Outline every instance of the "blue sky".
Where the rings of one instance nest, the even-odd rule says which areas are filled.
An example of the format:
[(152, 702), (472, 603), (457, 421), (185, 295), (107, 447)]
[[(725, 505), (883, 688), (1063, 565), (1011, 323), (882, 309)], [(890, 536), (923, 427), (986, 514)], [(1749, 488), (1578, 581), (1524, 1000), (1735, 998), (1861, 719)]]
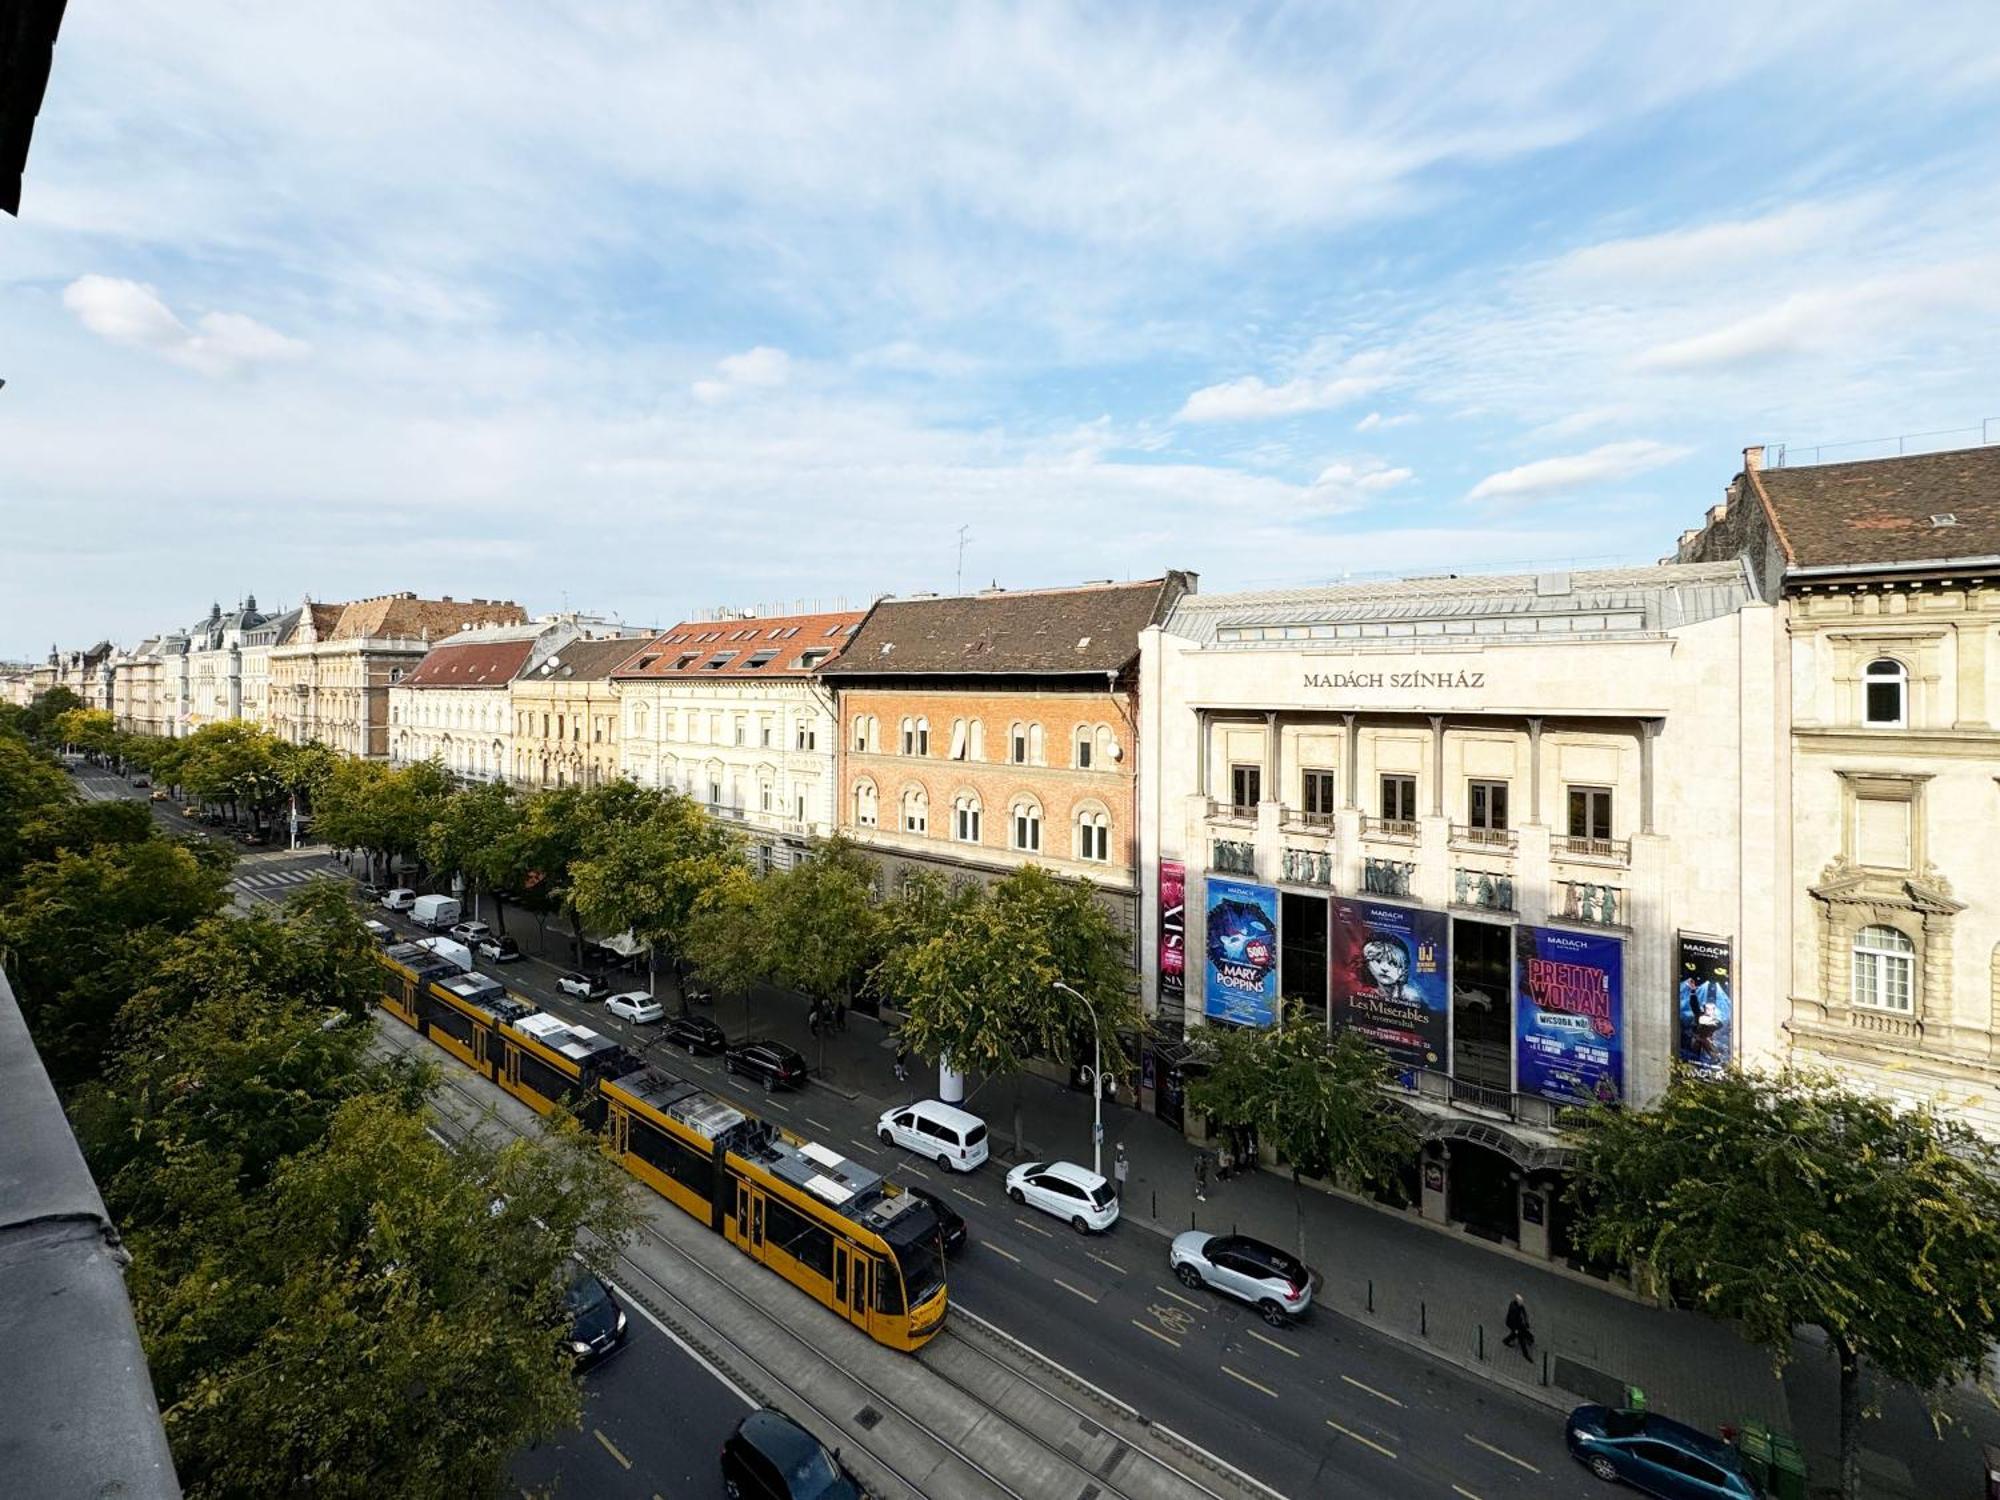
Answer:
[(1206, 590), (1316, 582), (1356, 574), (1655, 558), (1717, 499), (1748, 443), (1832, 444), (2000, 418), (2000, 9), (1987, 4), (1061, 7), (353, 4), (311, 7), (129, 0), (69, 10), (17, 222), (0, 222), (0, 655), (143, 635), (253, 591), (266, 606), (408, 588), (669, 621), (696, 608), (953, 588), (959, 527), (970, 527), (964, 582), (1019, 587), (1196, 568)]

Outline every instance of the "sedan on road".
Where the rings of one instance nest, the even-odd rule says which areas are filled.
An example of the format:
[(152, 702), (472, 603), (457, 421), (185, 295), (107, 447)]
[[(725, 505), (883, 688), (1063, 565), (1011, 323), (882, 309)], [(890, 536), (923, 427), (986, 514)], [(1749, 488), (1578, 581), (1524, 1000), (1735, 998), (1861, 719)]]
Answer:
[(1650, 1413), (1583, 1404), (1573, 1410), (1566, 1421), (1565, 1438), (1571, 1455), (1607, 1483), (1623, 1482), (1647, 1494), (1670, 1500), (1755, 1500), (1760, 1492), (1743, 1472), (1737, 1451), (1715, 1437), (1676, 1421)]
[(1120, 1210), (1117, 1198), (1106, 1178), (1075, 1163), (1059, 1162), (1027, 1162), (1009, 1171), (1006, 1181), (1008, 1195), (1015, 1203), (1029, 1205), (1067, 1221), (1079, 1234), (1106, 1231), (1118, 1220)]
[(677, 1016), (667, 1021), (660, 1035), (661, 1041), (666, 1044), (684, 1048), (691, 1057), (696, 1054), (719, 1055), (726, 1051), (729, 1045), (727, 1037), (721, 1026), (708, 1016), (687, 1014)]
[(586, 1000), (604, 999), (609, 993), (608, 983), (600, 976), (587, 974), (580, 971), (568, 971), (561, 974), (556, 981), (558, 989), (564, 993)]
[(476, 952), (482, 957), (497, 963), (513, 962), (521, 957), (519, 946), (515, 939), (509, 936), (488, 934), (476, 944)]
[(1253, 1305), (1268, 1324), (1283, 1327), (1310, 1307), (1314, 1286), (1313, 1272), (1288, 1252), (1245, 1235), (1224, 1236), (1189, 1230), (1177, 1235), (1170, 1248), (1170, 1265), (1181, 1283), (1192, 1289), (1206, 1286)]
[(615, 995), (606, 1000), (606, 1012), (638, 1024), (651, 1024), (660, 1022), (664, 1016), (664, 1009), (648, 992), (635, 991)]
[(614, 1352), (625, 1341), (629, 1320), (609, 1290), (599, 1278), (580, 1265), (573, 1265), (571, 1277), (565, 1288), (565, 1308), (570, 1320), (566, 1343), (568, 1351), (579, 1366), (592, 1364)]
[(748, 1414), (722, 1448), (721, 1468), (725, 1491), (734, 1500), (860, 1500), (863, 1492), (857, 1481), (840, 1463), (836, 1452), (829, 1452), (811, 1433), (775, 1409), (761, 1408)]
[(393, 911), (409, 911), (414, 905), (417, 893), (413, 889), (398, 887), (387, 890), (380, 898), (380, 904), (383, 908)]
[(805, 1060), (796, 1050), (785, 1044), (766, 1040), (749, 1040), (731, 1047), (725, 1052), (726, 1071), (758, 1079), (767, 1091), (777, 1087), (800, 1088), (806, 1083), (808, 1070)]
[(903, 1188), (909, 1195), (929, 1206), (938, 1218), (943, 1249), (947, 1256), (955, 1255), (962, 1251), (968, 1241), (967, 1227), (962, 1216), (940, 1196), (920, 1187), (911, 1185)]

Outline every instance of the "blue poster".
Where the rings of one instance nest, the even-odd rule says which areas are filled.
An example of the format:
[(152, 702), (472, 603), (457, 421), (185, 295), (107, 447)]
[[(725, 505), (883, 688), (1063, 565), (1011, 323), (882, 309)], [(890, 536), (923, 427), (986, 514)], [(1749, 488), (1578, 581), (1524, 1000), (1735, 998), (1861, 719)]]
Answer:
[(1622, 943), (1615, 938), (1524, 925), (1517, 929), (1516, 1065), (1517, 1091), (1567, 1103), (1623, 1098), (1622, 991)]
[(1360, 1032), (1384, 1048), (1409, 1086), (1414, 1086), (1413, 1070), (1444, 1068), (1450, 998), (1445, 915), (1437, 912), (1357, 898), (1332, 901), (1329, 958), (1329, 992), (1333, 1023)]
[(1696, 1071), (1714, 1075), (1730, 1067), (1734, 1050), (1734, 1001), (1732, 995), (1732, 945), (1729, 939), (1708, 938), (1681, 932), (1677, 938), (1679, 981), (1677, 1000), (1678, 1055), (1680, 1062)]
[(1205, 1015), (1235, 1024), (1268, 1027), (1276, 1021), (1278, 977), (1277, 890), (1273, 887), (1212, 876), (1207, 881)]

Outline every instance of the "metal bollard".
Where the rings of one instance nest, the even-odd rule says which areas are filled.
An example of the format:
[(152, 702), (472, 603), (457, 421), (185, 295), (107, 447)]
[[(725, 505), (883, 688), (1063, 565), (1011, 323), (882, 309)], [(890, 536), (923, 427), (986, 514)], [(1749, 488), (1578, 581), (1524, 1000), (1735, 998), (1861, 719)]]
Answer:
[(1427, 1303), (1420, 1299), (1420, 1335), (1427, 1337)]
[(1549, 1362), (1550, 1356), (1545, 1349), (1542, 1364), (1542, 1383), (1545, 1387), (1550, 1384), (1550, 1367)]
[(1477, 1325), (1477, 1340), (1478, 1358), (1483, 1362), (1485, 1358), (1483, 1323)]
[(1157, 1203), (1157, 1189), (1153, 1189), (1151, 1193), (1151, 1200), (1152, 1206), (1151, 1217), (1157, 1220), (1158, 1216)]
[(1373, 1283), (1372, 1277), (1367, 1279), (1367, 1310), (1372, 1314), (1374, 1310)]

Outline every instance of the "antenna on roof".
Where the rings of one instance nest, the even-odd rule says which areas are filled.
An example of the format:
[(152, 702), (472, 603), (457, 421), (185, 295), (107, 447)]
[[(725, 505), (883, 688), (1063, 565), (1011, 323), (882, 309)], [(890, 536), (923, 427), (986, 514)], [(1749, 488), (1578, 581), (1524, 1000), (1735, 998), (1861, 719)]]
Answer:
[(957, 575), (955, 593), (963, 594), (963, 562), (965, 550), (969, 537), (969, 525), (962, 525), (958, 530), (957, 553)]

